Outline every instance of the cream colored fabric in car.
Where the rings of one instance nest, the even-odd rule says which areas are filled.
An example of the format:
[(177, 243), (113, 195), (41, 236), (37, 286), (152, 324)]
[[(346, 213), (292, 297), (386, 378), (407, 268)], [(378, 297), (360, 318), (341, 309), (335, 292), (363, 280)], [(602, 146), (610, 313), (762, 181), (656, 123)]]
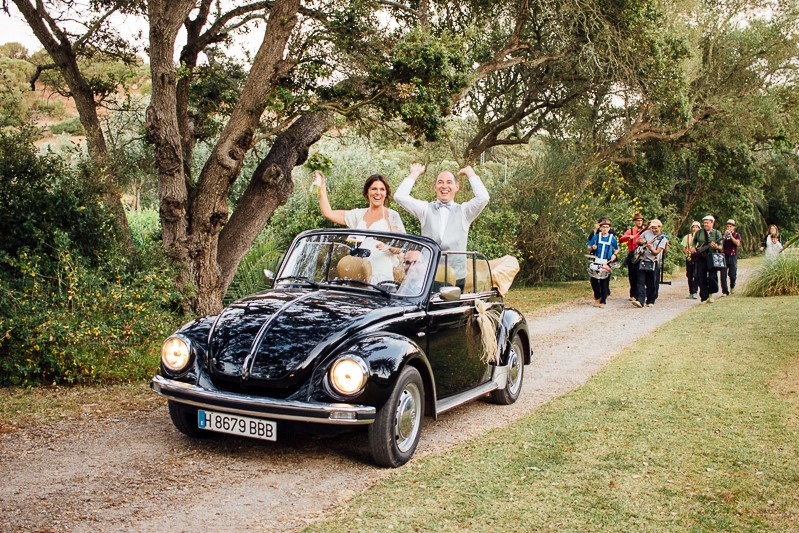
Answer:
[(506, 254), (505, 256), (489, 261), (493, 285), (497, 287), (501, 295), (505, 296), (509, 290), (515, 276), (519, 272), (520, 268), (518, 260), (514, 257)]
[(368, 282), (369, 282), (372, 272), (371, 263), (365, 258), (361, 258), (350, 256), (349, 255), (342, 258), (337, 265), (338, 278), (345, 278)]

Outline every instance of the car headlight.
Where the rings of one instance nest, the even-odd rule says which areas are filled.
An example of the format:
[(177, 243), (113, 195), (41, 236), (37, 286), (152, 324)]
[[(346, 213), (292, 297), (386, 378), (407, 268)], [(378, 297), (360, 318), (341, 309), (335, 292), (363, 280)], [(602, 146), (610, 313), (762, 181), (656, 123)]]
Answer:
[(334, 391), (345, 396), (350, 396), (360, 391), (365, 386), (367, 379), (367, 367), (363, 360), (357, 357), (349, 356), (340, 359), (333, 364), (329, 372), (330, 383)]
[(191, 351), (188, 340), (177, 336), (171, 336), (163, 343), (161, 351), (161, 360), (165, 367), (171, 371), (177, 373), (183, 371), (189, 363), (190, 359)]

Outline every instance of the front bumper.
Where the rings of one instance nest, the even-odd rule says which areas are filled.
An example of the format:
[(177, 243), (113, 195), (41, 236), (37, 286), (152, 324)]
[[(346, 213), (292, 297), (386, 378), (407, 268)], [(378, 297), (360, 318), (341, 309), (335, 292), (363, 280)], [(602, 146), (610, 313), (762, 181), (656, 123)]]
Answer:
[(151, 382), (152, 390), (168, 399), (197, 407), (255, 417), (339, 425), (360, 425), (374, 423), (376, 408), (369, 406), (340, 403), (314, 403), (293, 401), (232, 393), (210, 389), (166, 378), (162, 376), (155, 376)]

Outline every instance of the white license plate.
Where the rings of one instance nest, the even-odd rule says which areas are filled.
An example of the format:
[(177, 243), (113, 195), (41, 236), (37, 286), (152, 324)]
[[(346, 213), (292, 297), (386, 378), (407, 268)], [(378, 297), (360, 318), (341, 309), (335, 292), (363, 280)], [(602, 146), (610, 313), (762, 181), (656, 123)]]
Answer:
[(198, 412), (198, 428), (224, 433), (261, 439), (265, 440), (276, 441), (276, 433), (277, 427), (276, 423), (271, 421), (227, 413), (214, 412), (200, 409)]

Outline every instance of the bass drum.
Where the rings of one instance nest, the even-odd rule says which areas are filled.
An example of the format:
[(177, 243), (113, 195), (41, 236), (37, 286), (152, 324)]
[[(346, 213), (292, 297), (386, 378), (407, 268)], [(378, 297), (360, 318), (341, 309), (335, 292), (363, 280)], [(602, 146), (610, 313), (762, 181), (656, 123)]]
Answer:
[(590, 277), (597, 279), (605, 279), (609, 277), (611, 273), (611, 268), (606, 262), (602, 261), (592, 261), (589, 265), (587, 270)]

